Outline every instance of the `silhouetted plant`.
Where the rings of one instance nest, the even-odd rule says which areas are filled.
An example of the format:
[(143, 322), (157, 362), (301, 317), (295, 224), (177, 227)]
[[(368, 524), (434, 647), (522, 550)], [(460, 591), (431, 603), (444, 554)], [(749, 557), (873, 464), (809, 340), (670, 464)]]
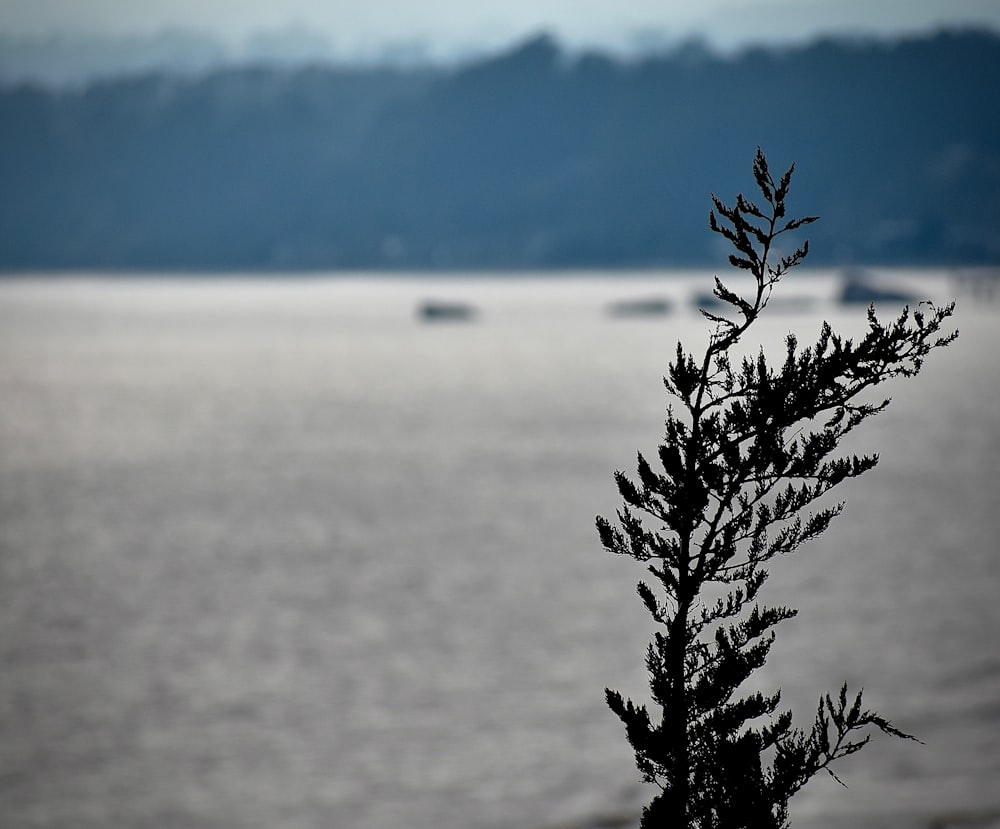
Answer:
[(787, 337), (784, 362), (772, 366), (761, 353), (733, 362), (730, 352), (761, 314), (778, 280), (807, 256), (808, 242), (772, 264), (777, 239), (817, 219), (786, 217), (786, 202), (794, 164), (776, 183), (759, 148), (752, 169), (763, 200), (761, 207), (740, 194), (732, 207), (714, 197), (709, 227), (733, 245), (730, 264), (754, 277), (753, 297), (741, 297), (716, 277), (714, 292), (724, 311), (702, 313), (715, 326), (703, 355), (688, 353), (680, 342), (664, 383), (680, 409), (669, 405), (658, 470), (639, 453), (636, 483), (619, 471), (615, 477), (623, 502), (616, 525), (599, 516), (596, 524), (605, 549), (646, 563), (659, 588), (640, 582), (637, 593), (660, 628), (646, 652), (652, 698), (663, 714), (655, 723), (646, 708), (608, 689), (607, 703), (622, 720), (643, 778), (661, 789), (643, 811), (642, 826), (708, 829), (788, 827), (788, 800), (814, 775), (865, 746), (873, 729), (914, 740), (862, 705), (861, 693), (849, 696), (846, 684), (837, 694), (822, 696), (811, 730), (793, 729), (791, 712), (779, 711), (780, 693), (736, 695), (741, 684), (764, 663), (774, 639), (774, 625), (797, 614), (794, 609), (761, 605), (756, 601), (772, 557), (791, 552), (825, 531), (843, 504), (810, 507), (834, 487), (875, 467), (877, 455), (835, 457), (841, 439), (889, 403), (866, 401), (866, 391), (890, 378), (916, 375), (930, 350), (949, 344), (958, 334), (940, 332), (955, 305), (903, 311), (893, 323), (884, 326), (869, 307), (867, 335), (857, 341), (837, 336), (825, 322), (814, 345), (801, 349), (794, 334)]

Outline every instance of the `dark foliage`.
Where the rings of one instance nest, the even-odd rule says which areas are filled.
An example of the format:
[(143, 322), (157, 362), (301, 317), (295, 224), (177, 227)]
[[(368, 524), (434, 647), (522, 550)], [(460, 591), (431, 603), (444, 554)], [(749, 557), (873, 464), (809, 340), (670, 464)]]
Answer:
[(807, 256), (808, 243), (774, 262), (778, 238), (816, 220), (785, 215), (792, 167), (776, 182), (759, 149), (752, 170), (763, 200), (756, 204), (740, 194), (732, 207), (715, 198), (709, 226), (731, 244), (730, 264), (754, 277), (754, 296), (742, 297), (717, 278), (714, 292), (726, 312), (702, 312), (715, 328), (703, 355), (688, 353), (680, 342), (664, 383), (676, 404), (668, 408), (665, 439), (658, 452), (658, 467), (639, 454), (636, 481), (619, 472), (615, 476), (623, 502), (616, 524), (599, 517), (596, 524), (605, 549), (645, 562), (657, 588), (640, 582), (638, 595), (660, 627), (646, 654), (652, 699), (663, 713), (655, 722), (647, 709), (609, 689), (607, 702), (623, 722), (643, 778), (661, 789), (644, 813), (642, 827), (759, 828), (788, 826), (788, 799), (814, 775), (866, 745), (872, 729), (908, 738), (844, 688), (822, 698), (811, 729), (793, 728), (791, 712), (780, 710), (780, 693), (739, 695), (739, 688), (766, 660), (778, 622), (794, 617), (796, 610), (760, 604), (757, 596), (768, 575), (766, 565), (778, 554), (791, 553), (826, 530), (843, 505), (820, 499), (838, 485), (875, 467), (878, 456), (837, 456), (839, 441), (889, 402), (872, 402), (865, 393), (891, 378), (916, 375), (929, 351), (949, 344), (958, 334), (941, 331), (954, 306), (904, 309), (897, 319), (884, 325), (869, 307), (867, 335), (857, 341), (842, 338), (825, 322), (814, 345), (803, 347), (789, 334), (783, 363), (773, 366), (763, 354), (734, 363), (730, 353), (765, 308), (776, 283)]
[[(193, 77), (146, 76), (111, 80), (81, 89), (0, 88), (0, 267), (358, 268), (621, 267), (702, 264), (717, 258), (697, 211), (707, 176), (728, 190), (738, 188), (740, 148), (761, 143), (776, 153), (796, 153), (812, 173), (801, 194), (825, 217), (814, 238), (826, 263), (1000, 263), (1000, 108), (991, 105), (990, 91), (1000, 86), (1000, 36), (966, 31), (885, 43), (826, 42), (775, 52), (761, 50), (731, 57), (666, 54), (626, 63), (593, 53), (573, 59), (544, 38), (452, 70), (403, 71), (320, 67), (293, 71), (262, 67), (219, 71)], [(761, 103), (762, 88), (770, 101), (795, 102), (779, 114)]]

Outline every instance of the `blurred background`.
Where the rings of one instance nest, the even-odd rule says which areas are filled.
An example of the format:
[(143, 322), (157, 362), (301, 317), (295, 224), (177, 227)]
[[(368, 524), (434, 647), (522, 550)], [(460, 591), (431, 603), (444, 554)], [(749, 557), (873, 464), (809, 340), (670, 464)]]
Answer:
[(825, 219), (813, 232), (814, 262), (845, 264), (993, 264), (999, 259), (1000, 117), (990, 95), (998, 85), (1000, 14), (991, 3), (758, 3), (736, 2), (629, 4), (498, 3), (464, 11), (451, 4), (371, 3), (228, 4), (7, 2), (0, 20), (0, 267), (7, 269), (84, 268), (201, 269), (431, 269), (652, 267), (715, 263), (720, 252), (704, 229), (710, 192), (726, 195), (746, 187), (746, 171), (759, 144), (782, 172), (793, 160), (802, 168), (799, 202)]
[(995, 540), (1000, 413), (1000, 112), (1000, 6), (990, 2), (480, 2), (91, 2), (0, 0), (0, 828), (160, 827), (527, 829), (632, 827), (649, 798), (603, 688), (645, 699), (644, 650), (653, 626), (633, 591), (643, 569), (602, 552), (592, 523), (618, 506), (612, 473), (656, 452), (667, 401), (660, 381), (678, 339), (696, 350), (709, 333), (699, 310), (729, 251), (706, 226), (711, 196), (752, 195), (751, 160), (760, 145), (776, 174), (796, 163), (790, 202), (795, 215), (815, 215), (807, 263), (782, 283), (749, 348), (778, 348), (790, 330), (807, 342), (825, 319), (847, 334), (862, 333), (869, 301), (886, 317), (921, 299), (956, 300), (960, 339), (892, 393), (894, 404), (847, 448), (881, 453), (879, 468), (843, 488), (848, 511), (823, 538), (775, 565), (765, 600), (801, 609), (782, 629), (758, 687), (782, 689), (801, 726), (811, 722), (816, 696), (851, 681), (886, 716), (926, 745), (881, 739), (838, 769), (848, 788), (818, 779), (793, 800), (793, 825), (805, 829), (986, 827), (1000, 825), (1000, 554)]

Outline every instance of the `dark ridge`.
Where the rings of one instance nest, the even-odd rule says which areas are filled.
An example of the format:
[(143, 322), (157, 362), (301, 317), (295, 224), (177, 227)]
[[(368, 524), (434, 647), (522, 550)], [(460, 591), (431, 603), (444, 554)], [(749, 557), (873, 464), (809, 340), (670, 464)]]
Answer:
[(991, 101), (1000, 81), (1000, 36), (972, 29), (894, 40), (822, 40), (794, 48), (752, 49), (730, 56), (682, 49), (627, 62), (592, 52), (570, 56), (544, 35), (499, 54), (448, 70), (243, 67), (184, 77), (150, 73), (63, 91), (23, 85), (0, 88), (0, 269), (86, 268), (208, 269), (613, 268), (719, 264), (719, 254), (704, 232), (709, 204), (704, 191), (727, 192), (739, 184), (747, 148), (760, 145), (777, 164), (798, 163), (798, 197), (823, 217), (810, 233), (814, 264), (993, 264), (1000, 261), (1000, 114)]

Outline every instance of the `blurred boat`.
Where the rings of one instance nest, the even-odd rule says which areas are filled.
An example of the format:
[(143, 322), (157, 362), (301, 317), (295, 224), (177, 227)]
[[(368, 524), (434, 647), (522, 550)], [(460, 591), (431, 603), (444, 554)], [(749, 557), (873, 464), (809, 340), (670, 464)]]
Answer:
[(845, 270), (842, 276), (842, 285), (838, 299), (841, 304), (870, 304), (879, 302), (912, 303), (917, 300), (913, 295), (900, 289), (887, 287), (876, 284), (877, 280), (873, 275), (860, 268), (850, 268)]
[(610, 304), (607, 309), (609, 314), (616, 317), (639, 317), (662, 316), (671, 313), (673, 309), (673, 305), (667, 298), (648, 298), (618, 301)]
[(465, 303), (442, 301), (423, 301), (417, 309), (417, 315), (419, 319), (430, 322), (447, 321), (468, 321), (475, 317), (476, 309), (471, 305)]

